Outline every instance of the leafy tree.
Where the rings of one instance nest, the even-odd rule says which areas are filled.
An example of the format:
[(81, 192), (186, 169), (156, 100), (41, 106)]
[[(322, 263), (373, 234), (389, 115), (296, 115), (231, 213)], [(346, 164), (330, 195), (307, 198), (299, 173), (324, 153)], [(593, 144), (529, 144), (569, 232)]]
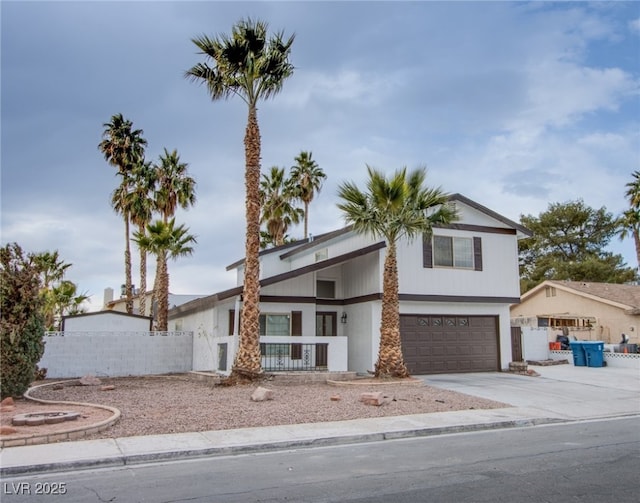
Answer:
[(624, 239), (630, 235), (633, 237), (635, 246), (637, 263), (640, 268), (640, 171), (635, 171), (632, 175), (634, 180), (626, 184), (627, 190), (625, 195), (628, 197), (630, 206), (628, 210), (624, 212), (619, 221), (619, 233), (620, 239)]
[(263, 174), (260, 186), (261, 224), (266, 224), (266, 239), (261, 242), (261, 246), (271, 243), (278, 247), (286, 242), (287, 231), (290, 225), (299, 223), (304, 211), (294, 206), (295, 190), (291, 180), (285, 178), (285, 169), (273, 166), (268, 174)]
[(188, 233), (188, 229), (183, 225), (175, 226), (175, 219), (171, 218), (167, 223), (160, 219), (148, 225), (146, 233), (134, 232), (134, 240), (140, 248), (158, 257), (157, 283), (158, 287), (158, 304), (157, 329), (161, 331), (167, 331), (168, 311), (169, 277), (167, 262), (169, 258), (174, 259), (183, 256), (187, 256), (193, 253), (192, 243), (196, 243), (196, 238)]
[(303, 151), (294, 159), (297, 163), (291, 169), (291, 177), (295, 190), (295, 195), (304, 203), (304, 238), (307, 239), (308, 235), (308, 223), (309, 205), (315, 197), (315, 194), (321, 192), (322, 182), (327, 176), (312, 157), (312, 152)]
[(423, 168), (407, 173), (406, 168), (395, 172), (389, 179), (383, 173), (367, 166), (368, 172), (367, 191), (363, 192), (352, 181), (339, 185), (338, 194), (342, 202), (337, 205), (342, 211), (347, 222), (351, 224), (355, 232), (385, 239), (387, 244), (383, 276), (382, 313), (380, 329), (380, 346), (375, 371), (376, 377), (405, 377), (409, 375), (404, 362), (400, 338), (399, 293), (396, 250), (397, 242), (402, 238), (412, 240), (419, 236), (430, 235), (435, 224), (448, 224), (457, 218), (454, 210), (447, 204), (448, 196), (439, 189), (424, 187), (426, 172)]
[(213, 39), (204, 35), (191, 39), (205, 58), (205, 62), (198, 63), (186, 72), (186, 77), (197, 82), (204, 83), (213, 101), (238, 96), (248, 105), (248, 119), (244, 137), (245, 155), (245, 184), (246, 234), (243, 295), (243, 314), (240, 325), (239, 346), (232, 369), (232, 379), (241, 377), (253, 379), (262, 373), (259, 337), (259, 259), (260, 237), (260, 198), (259, 191), (261, 142), (257, 114), (257, 105), (260, 100), (271, 98), (281, 90), (284, 82), (293, 72), (294, 66), (288, 61), (294, 36), (285, 39), (282, 31), (269, 36), (267, 23), (250, 19), (240, 20), (232, 29), (231, 35), (223, 34)]
[(144, 130), (138, 129), (134, 130), (132, 122), (125, 119), (120, 113), (112, 116), (110, 122), (104, 123), (103, 140), (99, 143), (98, 148), (103, 154), (106, 161), (111, 165), (117, 168), (117, 174), (122, 177), (120, 187), (112, 193), (112, 204), (117, 213), (122, 215), (125, 223), (125, 284), (126, 306), (127, 312), (131, 314), (133, 310), (131, 270), (130, 233), (129, 227), (130, 217), (125, 199), (131, 187), (132, 179), (132, 172), (135, 166), (144, 159), (144, 150), (147, 144), (146, 140), (142, 136)]
[(32, 255), (25, 255), (18, 243), (12, 243), (0, 249), (0, 397), (20, 396), (27, 390), (34, 378), (38, 363), (44, 352), (43, 334), (44, 336), (43, 299), (40, 293), (40, 273)]
[(603, 207), (597, 210), (586, 206), (582, 200), (565, 203), (553, 203), (537, 217), (530, 215), (521, 215), (520, 223), (533, 232), (533, 237), (519, 241), (521, 289), (524, 293), (546, 279), (619, 283), (623, 283), (634, 279), (636, 275), (634, 270), (626, 267), (621, 256), (604, 250), (618, 230), (618, 221)]

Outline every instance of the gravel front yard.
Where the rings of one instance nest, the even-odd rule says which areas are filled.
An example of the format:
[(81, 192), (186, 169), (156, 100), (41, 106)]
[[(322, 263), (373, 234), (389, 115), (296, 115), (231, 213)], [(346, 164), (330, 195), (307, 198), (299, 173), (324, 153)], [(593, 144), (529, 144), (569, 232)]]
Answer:
[[(103, 378), (100, 386), (80, 386), (77, 381), (66, 381), (63, 386), (47, 386), (32, 392), (33, 397), (42, 399), (93, 403), (112, 406), (121, 410), (122, 416), (118, 423), (106, 430), (88, 437), (90, 439), (173, 433), (331, 421), (472, 409), (501, 408), (509, 405), (422, 385), (368, 384), (333, 386), (326, 384), (305, 384), (285, 385), (270, 381), (253, 384), (228, 387), (209, 384), (188, 375), (154, 376), (127, 378)], [(364, 405), (359, 399), (363, 392), (380, 391), (394, 399), (381, 406)], [(258, 385), (274, 390), (274, 400), (254, 403), (250, 397)], [(113, 390), (102, 390), (102, 386), (114, 386)]]

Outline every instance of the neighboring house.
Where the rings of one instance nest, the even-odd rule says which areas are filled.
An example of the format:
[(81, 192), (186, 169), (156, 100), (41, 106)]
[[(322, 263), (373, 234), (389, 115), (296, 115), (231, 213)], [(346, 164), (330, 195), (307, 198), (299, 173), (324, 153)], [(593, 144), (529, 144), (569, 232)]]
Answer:
[[(456, 193), (449, 200), (456, 205), (461, 218), (457, 223), (436, 229), (429, 240), (400, 241), (397, 249), (401, 319), (401, 335), (406, 363), (411, 374), (484, 371), (498, 371), (508, 367), (511, 357), (509, 305), (519, 302), (518, 239), (530, 236), (530, 232), (518, 224)], [(378, 351), (385, 241), (362, 236), (345, 228), (313, 238), (262, 251), (260, 255), (261, 287), (260, 324), (264, 370), (308, 369), (348, 370), (362, 373), (373, 370)], [(243, 259), (226, 268), (237, 271), (237, 287), (186, 303), (169, 311), (170, 329), (194, 331), (194, 370), (230, 371), (237, 343), (244, 265)]]
[(61, 332), (148, 332), (152, 330), (152, 318), (138, 315), (131, 315), (116, 311), (100, 311), (62, 317)]
[(580, 339), (602, 341), (615, 344), (621, 342), (623, 332), (629, 337), (631, 343), (639, 343), (638, 331), (640, 324), (640, 286), (635, 285), (566, 281), (555, 281), (547, 280), (524, 294), (521, 298), (520, 304), (511, 307), (511, 315), (514, 325), (538, 327), (549, 327), (550, 340), (555, 342), (555, 334), (564, 330)]
[[(124, 285), (121, 289), (121, 295), (119, 299), (114, 300), (114, 291), (111, 287), (104, 290), (104, 301), (103, 310), (107, 310), (121, 312), (126, 312), (126, 298), (124, 294)], [(203, 295), (181, 294), (175, 294), (169, 293), (169, 309), (173, 308), (196, 299), (203, 297)], [(136, 289), (133, 299), (133, 314), (140, 314), (140, 301), (141, 295)], [(152, 313), (152, 303), (153, 289), (146, 292), (145, 302), (147, 315)]]

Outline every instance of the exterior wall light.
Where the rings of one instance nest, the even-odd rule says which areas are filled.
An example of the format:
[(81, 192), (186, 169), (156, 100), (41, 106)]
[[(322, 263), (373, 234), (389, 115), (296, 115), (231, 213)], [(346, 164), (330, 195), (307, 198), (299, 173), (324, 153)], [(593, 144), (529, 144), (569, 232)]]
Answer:
[(340, 319), (342, 324), (346, 324), (347, 322), (347, 313), (345, 312), (343, 312)]

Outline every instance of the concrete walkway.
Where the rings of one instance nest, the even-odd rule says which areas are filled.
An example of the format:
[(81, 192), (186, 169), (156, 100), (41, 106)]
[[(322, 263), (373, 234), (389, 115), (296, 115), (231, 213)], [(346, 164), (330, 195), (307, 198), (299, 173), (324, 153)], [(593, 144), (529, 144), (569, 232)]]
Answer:
[(616, 417), (640, 414), (640, 372), (635, 369), (574, 367), (570, 364), (545, 367), (530, 367), (542, 375), (533, 377), (501, 373), (449, 374), (421, 377), (430, 385), (508, 403), (513, 407), (488, 410), (471, 410), (311, 424), (287, 425), (270, 427), (105, 439), (5, 448), (0, 451), (0, 475), (4, 476), (125, 465), (200, 456), (215, 456), (280, 449), (363, 442), (487, 429), (527, 426), (557, 422)]

